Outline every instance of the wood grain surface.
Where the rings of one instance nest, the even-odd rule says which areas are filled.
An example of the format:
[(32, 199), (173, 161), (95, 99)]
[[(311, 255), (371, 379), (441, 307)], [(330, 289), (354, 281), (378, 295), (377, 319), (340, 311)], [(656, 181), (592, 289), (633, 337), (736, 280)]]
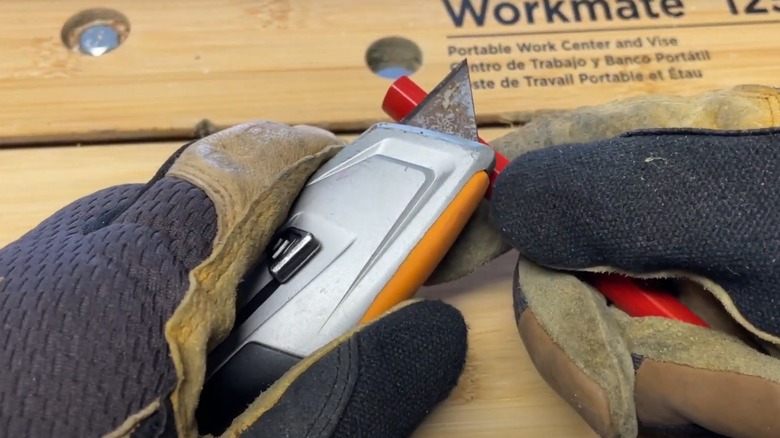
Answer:
[[(129, 36), (116, 50), (95, 58), (68, 49), (61, 40), (62, 27), (76, 13), (96, 6), (89, 0), (30, 0), (0, 2), (0, 139), (0, 144), (180, 137), (190, 135), (202, 119), (223, 127), (256, 118), (322, 125), (333, 129), (360, 128), (385, 117), (378, 105), (391, 81), (376, 75), (366, 66), (366, 52), (377, 39), (393, 36), (407, 38), (419, 48), (421, 64), (413, 78), (427, 89), (439, 82), (451, 64), (467, 57), (472, 64), (477, 110), (483, 122), (495, 121), (518, 110), (573, 107), (641, 93), (689, 93), (747, 82), (777, 84), (778, 65), (771, 61), (780, 57), (780, 2), (741, 0), (560, 1), (561, 7), (553, 10), (540, 1), (444, 0), (353, 1), (349, 0), (231, 0), (157, 1), (111, 0), (98, 3), (124, 15), (129, 23)], [(403, 47), (393, 46), (380, 59), (400, 61)]]
[[(511, 275), (516, 255), (510, 253), (460, 281), (422, 289), (420, 296), (443, 299), (458, 307), (464, 314), (470, 329), (470, 348), (468, 364), (460, 384), (452, 396), (434, 411), (415, 436), (421, 438), (448, 436), (452, 438), (483, 437), (585, 438), (595, 436), (584, 423), (540, 378), (523, 348), (514, 324), (511, 295)], [(108, 186), (125, 183), (143, 183), (151, 177), (157, 168), (181, 143), (170, 142), (133, 145), (118, 145), (17, 149), (0, 150), (0, 180), (4, 189), (0, 193), (0, 247), (6, 245), (71, 201)], [(480, 133), (488, 141), (501, 135), (504, 130), (484, 130)]]

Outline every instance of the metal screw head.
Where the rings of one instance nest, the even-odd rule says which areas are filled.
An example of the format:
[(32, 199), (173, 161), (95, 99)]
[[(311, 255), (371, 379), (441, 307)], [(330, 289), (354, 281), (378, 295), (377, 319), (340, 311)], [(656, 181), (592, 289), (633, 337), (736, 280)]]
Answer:
[(84, 30), (80, 36), (79, 45), (80, 50), (84, 53), (93, 56), (100, 56), (118, 47), (119, 43), (119, 34), (115, 29), (109, 26), (101, 25), (94, 25)]
[(68, 50), (75, 51), (87, 56), (101, 56), (120, 47), (128, 37), (130, 30), (130, 24), (127, 18), (122, 13), (115, 10), (104, 8), (93, 8), (83, 10), (70, 17), (63, 25), (60, 34), (61, 41)]

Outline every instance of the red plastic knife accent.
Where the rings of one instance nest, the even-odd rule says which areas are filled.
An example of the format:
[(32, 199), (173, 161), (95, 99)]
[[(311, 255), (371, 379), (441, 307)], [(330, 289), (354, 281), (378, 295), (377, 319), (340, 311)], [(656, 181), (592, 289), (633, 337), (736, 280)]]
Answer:
[(629, 277), (617, 274), (595, 274), (585, 279), (616, 306), (628, 314), (635, 317), (658, 316), (709, 328), (708, 324), (675, 297), (666, 291), (639, 284), (636, 280)]
[[(634, 279), (616, 274), (600, 274), (587, 277), (588, 281), (616, 306), (632, 317), (659, 316), (704, 327), (709, 327), (705, 322), (672, 295), (665, 291), (645, 288), (639, 285)], [(407, 76), (402, 76), (393, 82), (386, 94), (382, 104), (382, 110), (398, 123), (427, 97), (427, 93)], [(496, 163), (490, 178), (490, 187), (484, 197), (490, 199), (495, 182), (500, 174), (509, 162), (507, 158), (495, 150)], [(479, 141), (486, 146), (490, 145), (479, 136)]]
[[(427, 93), (415, 83), (407, 76), (403, 76), (393, 82), (386, 94), (382, 104), (382, 110), (397, 122), (400, 121), (427, 97)], [(490, 187), (486, 193), (485, 198), (490, 199), (496, 180), (509, 161), (504, 155), (495, 150), (495, 165), (490, 177)], [(487, 146), (491, 146), (485, 140), (479, 137), (479, 142)]]

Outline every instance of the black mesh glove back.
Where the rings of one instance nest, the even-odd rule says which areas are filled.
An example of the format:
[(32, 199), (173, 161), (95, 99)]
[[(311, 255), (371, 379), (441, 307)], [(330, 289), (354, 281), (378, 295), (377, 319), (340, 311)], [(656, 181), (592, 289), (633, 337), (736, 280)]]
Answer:
[[(11, 437), (68, 437), (123, 436), (141, 437), (198, 436), (194, 415), (203, 381), (206, 353), (230, 331), (235, 312), (235, 293), (238, 283), (264, 249), (308, 177), (340, 148), (341, 142), (328, 132), (306, 127), (290, 127), (269, 122), (256, 122), (228, 129), (181, 148), (148, 184), (131, 184), (105, 189), (73, 202), (0, 252), (0, 317), (4, 349), (0, 365), (0, 435)], [(301, 362), (233, 421), (225, 436), (274, 437), (406, 437), (456, 384), (466, 356), (466, 328), (459, 311), (440, 302), (414, 302), (403, 304), (381, 318), (342, 337)]]

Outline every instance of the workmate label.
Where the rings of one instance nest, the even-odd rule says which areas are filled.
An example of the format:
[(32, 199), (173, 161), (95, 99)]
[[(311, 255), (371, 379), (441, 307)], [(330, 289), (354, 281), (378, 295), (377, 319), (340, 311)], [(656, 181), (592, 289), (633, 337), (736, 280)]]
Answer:
[(757, 73), (764, 62), (752, 55), (753, 66), (745, 66), (739, 51), (755, 52), (756, 38), (746, 38), (744, 33), (772, 35), (780, 32), (780, 0), (542, 0), (532, 1), (510, 0), (442, 0), (442, 9), (453, 30), (446, 38), (446, 57), (453, 67), (465, 58), (469, 61), (474, 92), (504, 92), (509, 89), (559, 90), (586, 87), (593, 88), (620, 85), (644, 91), (656, 91), (721, 87), (739, 83), (768, 81), (750, 80), (741, 73), (741, 67), (753, 67)]

